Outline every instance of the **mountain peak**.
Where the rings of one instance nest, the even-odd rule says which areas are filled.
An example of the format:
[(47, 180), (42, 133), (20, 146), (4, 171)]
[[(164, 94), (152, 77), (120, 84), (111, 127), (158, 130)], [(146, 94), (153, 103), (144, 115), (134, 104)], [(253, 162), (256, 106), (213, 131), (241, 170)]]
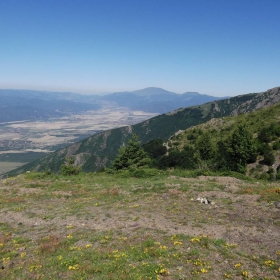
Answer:
[(146, 96), (162, 94), (172, 94), (172, 95), (176, 94), (176, 93), (165, 90), (161, 88), (155, 87), (148, 87), (140, 90), (132, 91), (134, 94), (141, 96)]

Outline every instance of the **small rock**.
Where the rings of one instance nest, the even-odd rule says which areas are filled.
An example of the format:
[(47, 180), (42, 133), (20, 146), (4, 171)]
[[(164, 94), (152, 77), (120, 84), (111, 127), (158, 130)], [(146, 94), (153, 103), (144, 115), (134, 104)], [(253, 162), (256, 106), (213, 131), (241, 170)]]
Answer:
[(26, 250), (26, 247), (21, 247), (17, 250), (20, 252), (22, 252)]
[(202, 202), (202, 203), (207, 204), (208, 204), (208, 201), (205, 197)]
[(280, 209), (280, 201), (275, 201), (274, 204), (275, 207), (279, 209)]
[(9, 268), (14, 268), (15, 264), (16, 263), (12, 262), (9, 264)]

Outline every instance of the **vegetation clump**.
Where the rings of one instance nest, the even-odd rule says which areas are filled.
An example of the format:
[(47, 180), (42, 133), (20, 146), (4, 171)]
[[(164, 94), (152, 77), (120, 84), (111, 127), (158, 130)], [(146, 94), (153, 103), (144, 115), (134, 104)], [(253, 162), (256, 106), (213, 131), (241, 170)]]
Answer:
[(60, 172), (62, 175), (67, 175), (65, 176), (72, 175), (78, 175), (80, 173), (81, 169), (81, 168), (75, 165), (75, 162), (76, 158), (74, 157), (70, 157), (72, 158), (67, 158), (66, 157), (65, 162), (61, 167)]
[(113, 162), (112, 167), (115, 170), (128, 169), (132, 169), (150, 166), (151, 160), (148, 155), (141, 146), (140, 142), (136, 134), (133, 134), (127, 145), (119, 150), (119, 153), (115, 161)]
[(229, 156), (228, 165), (232, 171), (236, 171), (241, 173), (245, 173), (247, 164), (256, 160), (257, 156), (257, 151), (256, 142), (253, 137), (253, 134), (249, 130), (247, 125), (242, 124), (237, 126), (237, 127), (232, 134), (226, 141), (226, 150)]

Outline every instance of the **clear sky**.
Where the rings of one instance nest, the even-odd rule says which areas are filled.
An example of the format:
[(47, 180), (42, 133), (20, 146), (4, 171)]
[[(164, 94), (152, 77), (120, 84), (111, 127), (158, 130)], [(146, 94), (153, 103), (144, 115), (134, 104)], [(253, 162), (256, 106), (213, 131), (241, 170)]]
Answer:
[(160, 87), (173, 92), (182, 93), (188, 91), (195, 91), (216, 96), (235, 95), (263, 91), (276, 86), (280, 86), (280, 0), (0, 0), (0, 88), (13, 88), (90, 93), (138, 90), (147, 87)]

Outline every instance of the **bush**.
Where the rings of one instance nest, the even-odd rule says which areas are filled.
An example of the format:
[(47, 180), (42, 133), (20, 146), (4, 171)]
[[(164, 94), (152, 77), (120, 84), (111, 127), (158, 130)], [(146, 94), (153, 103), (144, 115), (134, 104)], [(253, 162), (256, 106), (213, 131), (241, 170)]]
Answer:
[(146, 167), (136, 168), (132, 167), (128, 169), (122, 169), (118, 170), (108, 169), (107, 172), (109, 174), (116, 174), (121, 177), (128, 178), (130, 177), (143, 178), (153, 177), (161, 173), (161, 171), (157, 169), (151, 168), (144, 168)]
[(265, 172), (264, 172), (260, 175), (260, 179), (263, 180), (268, 180), (269, 179), (269, 175)]
[(274, 142), (272, 147), (274, 151), (275, 150), (279, 150), (280, 148), (280, 140)]
[(42, 172), (34, 172), (26, 173), (26, 178), (29, 179), (43, 179), (50, 176), (54, 176), (53, 175), (50, 171), (46, 171)]
[(277, 180), (280, 180), (280, 167), (278, 167), (276, 177)]
[(78, 175), (80, 173), (81, 169), (80, 167), (76, 166), (75, 165), (75, 157), (71, 157), (73, 158), (66, 158), (65, 160), (65, 164), (62, 165), (60, 171), (62, 175), (67, 175), (65, 176), (72, 175)]
[(260, 163), (265, 164), (270, 166), (273, 165), (275, 162), (275, 157), (273, 153), (271, 152), (270, 152), (266, 154), (265, 153), (263, 161)]

